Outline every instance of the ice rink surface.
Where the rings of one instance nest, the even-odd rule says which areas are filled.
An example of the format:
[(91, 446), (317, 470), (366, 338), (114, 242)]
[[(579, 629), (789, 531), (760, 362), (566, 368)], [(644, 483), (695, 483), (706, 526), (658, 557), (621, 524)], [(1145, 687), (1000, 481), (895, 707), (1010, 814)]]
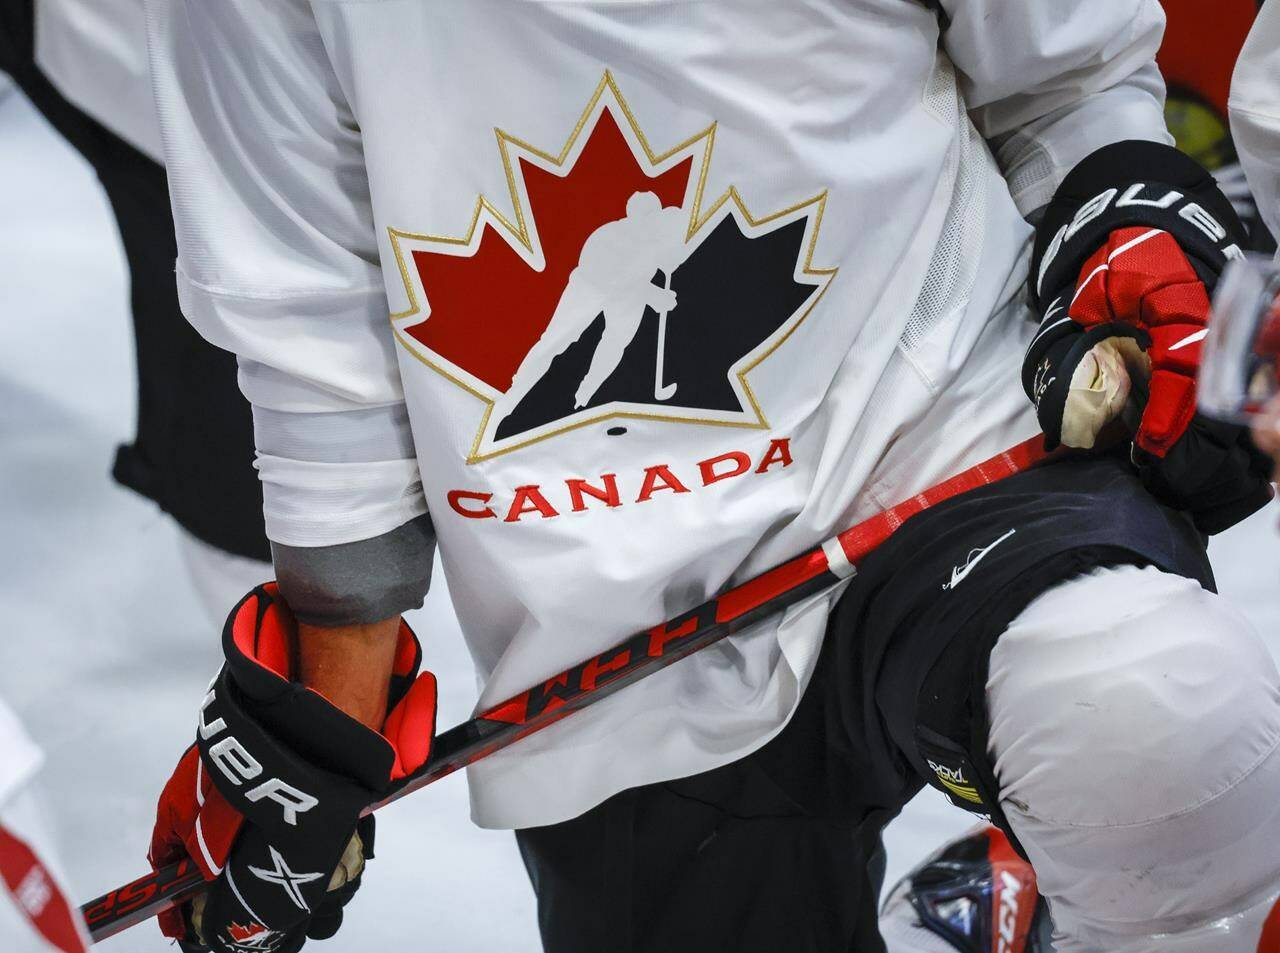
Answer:
[[(179, 754), (193, 737), (196, 708), (220, 660), (216, 635), (187, 576), (177, 529), (151, 503), (114, 484), (108, 475), (116, 445), (132, 436), (134, 374), (122, 255), (105, 200), (88, 166), (53, 133), (18, 94), (0, 100), (0, 596), (0, 694), (19, 712), (49, 758), (38, 780), (77, 901), (141, 875), (157, 796)], [(533, 953), (538, 950), (532, 895), (510, 835), (471, 826), (463, 777), (456, 775), (381, 812), (376, 860), (339, 936), (313, 948), (331, 953), (414, 951)], [(1215, 541), (1212, 550), (1221, 590), (1242, 606), (1280, 655), (1280, 510), (1275, 506)], [(448, 727), (468, 717), (476, 695), (473, 674), (439, 573), (426, 606), (411, 618), (441, 685), (440, 724)], [(970, 819), (927, 789), (888, 830), (889, 882)], [(173, 949), (152, 925), (143, 925), (99, 946), (105, 953), (148, 953)], [(19, 953), (41, 949), (0, 902), (0, 952)]]

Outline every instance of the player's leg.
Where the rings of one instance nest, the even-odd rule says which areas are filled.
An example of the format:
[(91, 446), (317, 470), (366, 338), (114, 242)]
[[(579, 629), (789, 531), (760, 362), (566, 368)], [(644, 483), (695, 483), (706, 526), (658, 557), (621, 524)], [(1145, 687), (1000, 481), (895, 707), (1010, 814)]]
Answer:
[(875, 894), (856, 827), (802, 813), (746, 764), (675, 782), (629, 790), (570, 822), (516, 832), (519, 845), (537, 895), (540, 933), (546, 953), (701, 953), (711, 950), (731, 950), (735, 953), (828, 953), (832, 950), (875, 951)]
[(1264, 921), (1280, 889), (1280, 679), (1264, 646), (1243, 617), (1222, 598), (1189, 581), (1148, 568), (1122, 567), (1097, 571), (1062, 584), (1038, 598), (1010, 624), (991, 652), (988, 688), (991, 752), (1004, 813), (1035, 867), (1041, 892), (1050, 900), (1060, 952), (1256, 951)]
[(596, 348), (589, 368), (575, 394), (575, 407), (580, 408), (589, 404), (599, 389), (619, 365), (627, 347), (634, 338), (645, 312), (645, 304), (628, 303), (609, 307), (605, 312), (605, 326), (601, 339)]
[(263, 524), (261, 488), (254, 467), (251, 410), (238, 389), (236, 357), (207, 343), (181, 316), (172, 267), (177, 254), (165, 169), (66, 99), (34, 62), (30, 0), (0, 3), (0, 68), (8, 69), (31, 102), (60, 135), (91, 164), (109, 200), (128, 264), (138, 383), (137, 437), (119, 447), (112, 473), (117, 481), (154, 501), (190, 535), (235, 556), (266, 562), (271, 558)]
[(514, 410), (548, 371), (553, 360), (563, 352), (578, 336), (567, 332), (563, 323), (558, 325), (554, 316), (552, 322), (524, 358), (513, 377), (511, 385), (496, 404), (495, 411), (500, 419)]
[(860, 568), (856, 592), (871, 592), (851, 618), (863, 638), (849, 641), (840, 669), (849, 680), (872, 679), (877, 714), (906, 763), (961, 808), (1010, 820), (1041, 876), (1069, 950), (1117, 953), (1185, 949), (1256, 950), (1257, 933), (1243, 946), (1212, 944), (1190, 932), (1221, 916), (1264, 916), (1272, 891), (1280, 888), (1280, 854), (1269, 845), (1280, 831), (1280, 681), (1262, 645), (1239, 614), (1213, 593), (1204, 543), (1185, 516), (1160, 506), (1142, 487), (1124, 458), (1103, 456), (1059, 462), (960, 497), (910, 520)]
[(33, 0), (8, 0), (0, 5), (0, 71), (14, 75), (33, 69), (35, 52), (34, 35), (35, 12)]
[(600, 312), (601, 305), (597, 293), (577, 267), (570, 275), (561, 297), (543, 333), (526, 354), (513, 376), (511, 385), (495, 404), (495, 414), (499, 420), (512, 413), (549, 370), (554, 360), (578, 340)]
[[(1272, 847), (1280, 825), (1275, 796), (1280, 768), (1276, 672), (1268, 655), (1232, 607), (1191, 580), (1145, 568), (1123, 566), (1090, 572), (1049, 589), (1012, 620), (992, 651), (986, 692), (991, 712), (990, 748), (1005, 818), (1033, 860), (1053, 907), (1059, 938), (1055, 951), (1204, 950), (1280, 953), (1279, 857)], [(1050, 948), (1036, 931), (1026, 937), (1019, 916), (1033, 912), (1036, 885), (1019, 883), (1009, 904), (1009, 864), (1016, 880), (1020, 863), (1004, 838), (991, 833), (992, 851), (976, 851), (983, 837), (962, 838), (897, 886), (880, 919), (890, 953), (964, 950), (1008, 933), (1008, 953), (1043, 953)]]
[(897, 809), (900, 778), (894, 774), (882, 785), (864, 758), (850, 758), (839, 727), (839, 711), (824, 653), (795, 715), (780, 734), (758, 751), (738, 761), (700, 775), (625, 791), (570, 822), (516, 832), (517, 839), (538, 899), (539, 922), (545, 953), (708, 953), (713, 950), (740, 953), (881, 953), (875, 910), (883, 868), (878, 832)]

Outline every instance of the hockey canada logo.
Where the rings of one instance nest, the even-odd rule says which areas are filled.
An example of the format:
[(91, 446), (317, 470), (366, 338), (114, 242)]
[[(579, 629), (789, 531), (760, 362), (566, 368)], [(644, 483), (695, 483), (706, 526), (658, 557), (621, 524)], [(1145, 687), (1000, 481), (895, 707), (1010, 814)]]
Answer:
[(716, 136), (715, 123), (661, 154), (654, 152), (610, 74), (606, 73), (560, 153), (553, 155), (497, 129), (498, 148), (509, 186), (509, 213), (480, 195), (468, 228), (459, 236), (441, 237), (388, 229), (410, 306), (392, 319), (397, 340), (416, 358), (481, 400), (485, 408), (467, 461), (474, 463), (574, 428), (617, 417), (761, 428), (770, 426), (750, 384), (750, 372), (776, 351), (815, 307), (837, 271), (811, 266), (826, 199), (825, 192), (757, 217), (735, 186), (713, 199), (704, 195)]
[(230, 948), (247, 953), (271, 953), (279, 947), (284, 935), (255, 922), (245, 926), (232, 922), (228, 927), (227, 932)]

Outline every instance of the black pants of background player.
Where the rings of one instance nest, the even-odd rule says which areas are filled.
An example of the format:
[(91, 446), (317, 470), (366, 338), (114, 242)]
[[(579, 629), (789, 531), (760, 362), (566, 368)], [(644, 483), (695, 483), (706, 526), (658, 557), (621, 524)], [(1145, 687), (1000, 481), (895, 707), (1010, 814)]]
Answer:
[[(516, 832), (518, 843), (537, 895), (540, 926), (546, 953), (874, 953), (885, 950), (876, 923), (881, 871), (880, 831), (928, 780), (961, 806), (1003, 821), (987, 749), (985, 691), (990, 651), (1003, 630), (1039, 593), (1095, 567), (1149, 565), (1214, 585), (1201, 538), (1186, 518), (1157, 504), (1141, 487), (1123, 458), (1097, 457), (1063, 461), (975, 491), (916, 516), (865, 561), (833, 612), (816, 671), (788, 727), (760, 750), (730, 765), (688, 778), (625, 791), (570, 822)], [(1011, 529), (1017, 531), (988, 552), (954, 591), (947, 586), (954, 570)], [(946, 767), (953, 790), (942, 786), (929, 762)]]
[(237, 388), (235, 357), (205, 342), (181, 316), (174, 275), (176, 249), (165, 169), (68, 102), (34, 64), (34, 20), (32, 0), (0, 0), (0, 70), (7, 71), (43, 116), (91, 164), (106, 193), (117, 223), (130, 273), (138, 384), (138, 417), (135, 441), (119, 447), (112, 472), (118, 482), (153, 500), (193, 536), (225, 552), (262, 560), (271, 559), (262, 519), (261, 489), (254, 468), (251, 411)]

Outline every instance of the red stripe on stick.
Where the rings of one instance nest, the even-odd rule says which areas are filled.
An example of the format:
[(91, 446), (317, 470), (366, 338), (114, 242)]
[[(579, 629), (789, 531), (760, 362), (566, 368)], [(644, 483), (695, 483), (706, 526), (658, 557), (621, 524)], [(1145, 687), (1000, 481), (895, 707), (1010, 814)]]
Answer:
[(723, 623), (736, 619), (796, 587), (817, 577), (829, 569), (827, 556), (819, 549), (781, 565), (737, 587), (721, 596), (717, 601), (716, 622)]
[(850, 562), (855, 564), (887, 540), (907, 519), (943, 501), (1026, 470), (1050, 455), (1044, 448), (1044, 438), (1038, 435), (955, 476), (841, 533), (837, 538)]

